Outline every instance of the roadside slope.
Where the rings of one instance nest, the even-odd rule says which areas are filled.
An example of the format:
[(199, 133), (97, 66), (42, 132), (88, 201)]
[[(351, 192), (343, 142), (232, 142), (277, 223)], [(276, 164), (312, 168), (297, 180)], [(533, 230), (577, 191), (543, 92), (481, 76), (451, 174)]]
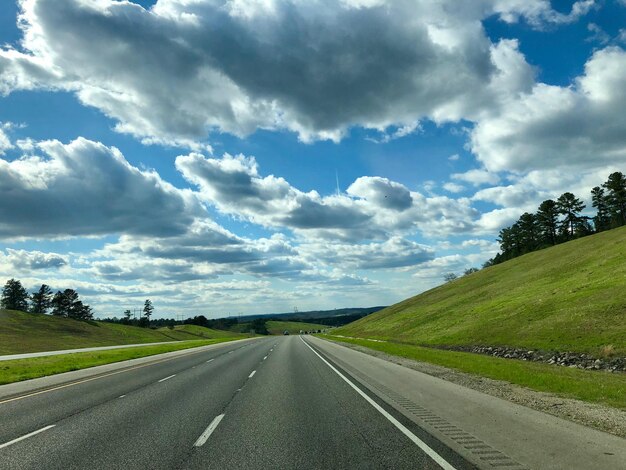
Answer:
[(240, 336), (236, 333), (216, 330), (190, 325), (178, 326), (172, 329), (164, 328), (155, 330), (124, 325), (92, 321), (87, 322), (64, 318), (6, 310), (0, 310), (0, 355), (90, 347), (161, 342), (187, 340), (213, 339)]
[(598, 356), (610, 351), (623, 356), (626, 352), (626, 252), (626, 226), (539, 251), (534, 252), (461, 278), (394, 305), (336, 330), (337, 335), (380, 339), (401, 343), (434, 346), (499, 346), (589, 353)]

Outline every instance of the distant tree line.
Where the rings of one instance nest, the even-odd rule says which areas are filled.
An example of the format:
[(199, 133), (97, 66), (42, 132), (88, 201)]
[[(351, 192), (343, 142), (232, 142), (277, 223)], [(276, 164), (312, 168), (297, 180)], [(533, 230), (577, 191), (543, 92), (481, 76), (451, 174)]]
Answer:
[(591, 191), (592, 205), (596, 210), (596, 215), (592, 217), (580, 215), (587, 206), (571, 192), (565, 192), (556, 200), (549, 199), (542, 202), (535, 213), (524, 213), (512, 226), (504, 228), (500, 231), (498, 241), (500, 245), (501, 252), (485, 263), (485, 267), (503, 262), (530, 252), (589, 235), (621, 226), (626, 225), (626, 177), (620, 172), (615, 172), (608, 176), (607, 181), (600, 186), (594, 187)]
[(41, 314), (45, 314), (50, 311), (52, 315), (82, 320), (93, 320), (93, 312), (91, 307), (80, 300), (77, 292), (72, 289), (66, 289), (63, 291), (57, 291), (54, 295), (48, 285), (44, 284), (35, 292), (31, 294), (24, 288), (20, 281), (12, 278), (7, 281), (2, 290), (2, 295), (0, 299), (0, 307), (6, 309)]

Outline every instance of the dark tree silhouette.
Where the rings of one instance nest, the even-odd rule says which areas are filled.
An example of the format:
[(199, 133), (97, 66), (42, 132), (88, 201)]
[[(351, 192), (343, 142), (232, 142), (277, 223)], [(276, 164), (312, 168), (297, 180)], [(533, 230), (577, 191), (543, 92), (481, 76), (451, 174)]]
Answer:
[(609, 176), (607, 181), (603, 184), (603, 188), (606, 189), (606, 200), (608, 204), (608, 208), (611, 214), (613, 221), (613, 226), (621, 226), (626, 224), (626, 177), (620, 172), (614, 172)]
[(53, 296), (51, 304), (52, 308), (52, 315), (66, 317), (81, 320), (88, 320), (93, 319), (93, 312), (91, 308), (80, 300), (77, 292), (72, 289), (66, 289), (63, 292), (59, 291)]
[(25, 312), (28, 310), (28, 305), (27, 301), (28, 297), (28, 293), (19, 280), (11, 278), (5, 284), (2, 291), (2, 295), (0, 299), (0, 307), (5, 309), (22, 311)]
[(130, 324), (131, 322), (132, 315), (131, 310), (128, 309), (124, 311), (123, 318), (121, 319), (121, 323), (126, 324)]
[(520, 248), (522, 253), (527, 253), (536, 250), (539, 244), (539, 233), (536, 220), (536, 216), (527, 212), (520, 217), (517, 223), (521, 244)]
[(150, 326), (150, 316), (151, 316), (154, 309), (152, 302), (148, 299), (146, 299), (144, 303), (143, 312), (143, 316), (139, 319), (138, 326), (146, 328)]
[(606, 195), (603, 187), (597, 186), (591, 189), (592, 201), (592, 205), (597, 211), (597, 215), (593, 218), (595, 229), (598, 232), (603, 231), (611, 228), (611, 216)]
[(50, 309), (51, 305), (52, 295), (52, 291), (48, 285), (42, 284), (38, 291), (34, 293), (30, 296), (31, 303), (30, 304), (30, 312), (35, 313), (45, 314)]
[(540, 204), (536, 215), (537, 225), (542, 239), (545, 244), (554, 245), (557, 243), (558, 215), (557, 203), (553, 200), (545, 200)]
[(576, 233), (576, 227), (585, 219), (580, 216), (580, 212), (587, 206), (571, 192), (566, 192), (557, 199), (557, 207), (558, 211), (563, 217), (560, 226), (562, 233), (564, 233), (569, 240), (574, 237)]

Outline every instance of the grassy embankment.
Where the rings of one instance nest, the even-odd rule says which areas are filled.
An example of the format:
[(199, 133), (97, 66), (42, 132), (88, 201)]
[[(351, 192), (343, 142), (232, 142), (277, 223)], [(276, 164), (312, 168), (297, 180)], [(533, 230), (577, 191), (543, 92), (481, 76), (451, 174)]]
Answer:
[(0, 355), (92, 347), (177, 341), (176, 343), (124, 348), (113, 350), (75, 353), (71, 354), (5, 361), (0, 361), (0, 384), (8, 383), (116, 362), (248, 337), (234, 332), (215, 330), (193, 325), (182, 325), (171, 328), (150, 329), (124, 325), (96, 322), (83, 322), (70, 319), (12, 311), (0, 310)]
[(210, 329), (192, 325), (185, 325), (177, 326), (173, 329), (161, 328), (155, 330), (124, 325), (99, 322), (85, 322), (64, 318), (13, 311), (0, 310), (0, 355), (90, 347), (192, 340), (220, 338), (238, 336), (236, 333)]
[[(496, 379), (504, 380), (538, 390), (626, 408), (626, 375), (563, 368), (551, 365), (496, 358), (467, 353), (429, 349), (428, 346), (505, 346), (550, 351), (572, 351), (600, 356), (608, 354), (626, 355), (626, 227), (588, 237), (529, 254), (456, 280), (394, 305), (336, 330), (335, 334), (362, 339), (334, 338), (343, 341), (353, 342), (392, 354), (446, 366)], [(382, 343), (362, 340), (366, 338), (387, 341)]]
[(183, 341), (175, 343), (137, 347), (123, 348), (112, 350), (97, 351), (48, 356), (29, 359), (23, 359), (4, 361), (0, 361), (0, 385), (35, 378), (117, 362), (164, 353), (229, 341), (242, 338), (238, 337), (227, 337), (205, 340)]

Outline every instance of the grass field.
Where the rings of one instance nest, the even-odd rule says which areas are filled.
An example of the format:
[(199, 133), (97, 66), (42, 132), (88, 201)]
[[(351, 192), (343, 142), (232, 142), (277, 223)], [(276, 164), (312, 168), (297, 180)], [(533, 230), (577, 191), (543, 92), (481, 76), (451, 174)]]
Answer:
[(540, 363), (506, 359), (460, 352), (438, 350), (413, 345), (384, 342), (375, 342), (362, 339), (344, 338), (327, 335), (319, 335), (328, 339), (355, 344), (390, 354), (415, 360), (439, 365), (497, 380), (502, 380), (538, 391), (553, 393), (563, 397), (572, 398), (612, 406), (617, 408), (626, 409), (626, 374), (591, 371), (561, 367)]
[(0, 310), (0, 355), (90, 347), (130, 344), (220, 338), (238, 336), (234, 333), (210, 329), (192, 325), (186, 325), (178, 326), (173, 329), (163, 328), (154, 330), (146, 328), (99, 322), (86, 322), (52, 316), (4, 310)]
[(487, 345), (590, 353), (599, 356), (605, 347), (610, 345), (615, 354), (626, 355), (626, 226), (529, 254), (461, 278), (394, 305), (336, 330), (335, 334), (355, 337), (372, 338), (414, 345)]
[(240, 339), (240, 335), (236, 337), (225, 337), (207, 340), (186, 341), (178, 343), (137, 347), (91, 352), (86, 352), (34, 358), (4, 361), (0, 361), (0, 385), (30, 379), (112, 363), (169, 352)]

